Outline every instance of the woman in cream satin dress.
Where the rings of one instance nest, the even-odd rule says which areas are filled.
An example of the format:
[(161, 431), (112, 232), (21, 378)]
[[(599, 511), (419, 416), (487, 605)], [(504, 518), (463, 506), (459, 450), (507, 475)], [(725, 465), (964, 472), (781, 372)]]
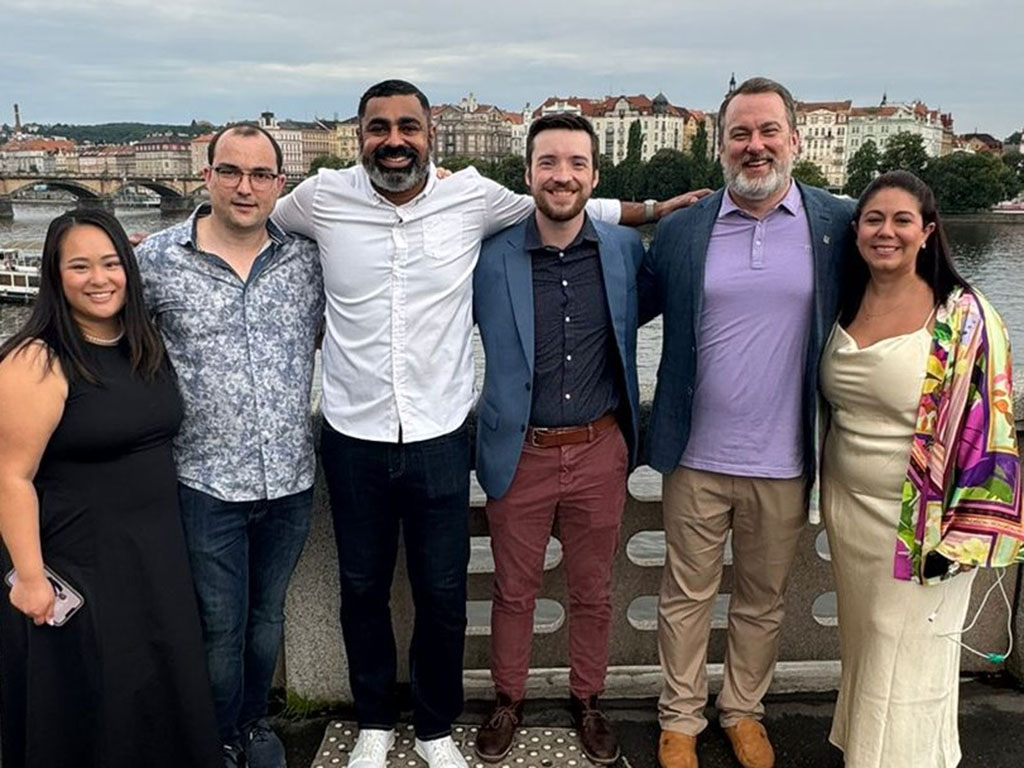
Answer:
[(957, 720), (960, 647), (945, 635), (963, 628), (974, 572), (959, 574), (931, 586), (894, 578), (894, 562), (902, 494), (932, 342), (936, 313), (954, 289), (971, 291), (952, 265), (930, 190), (913, 175), (898, 172), (879, 177), (862, 195), (854, 219), (859, 260), (843, 288), (840, 316), (821, 359), (821, 386), (831, 410), (822, 468), (822, 502), (837, 589), (842, 679), (829, 741), (844, 751), (846, 768), (950, 768), (960, 762)]

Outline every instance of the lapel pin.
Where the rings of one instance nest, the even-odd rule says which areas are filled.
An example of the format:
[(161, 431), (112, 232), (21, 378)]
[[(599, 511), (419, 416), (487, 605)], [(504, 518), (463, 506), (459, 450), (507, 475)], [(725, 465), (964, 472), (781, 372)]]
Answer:
[(823, 240), (824, 244), (830, 244), (830, 236), (826, 234), (826, 235), (823, 236)]

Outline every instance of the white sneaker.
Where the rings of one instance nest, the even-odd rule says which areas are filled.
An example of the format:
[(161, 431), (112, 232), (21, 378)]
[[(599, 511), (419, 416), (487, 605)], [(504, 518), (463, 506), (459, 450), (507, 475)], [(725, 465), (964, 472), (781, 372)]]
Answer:
[(465, 758), (456, 746), (450, 735), (425, 741), (416, 739), (414, 746), (415, 753), (428, 763), (429, 768), (468, 768), (468, 764)]
[(348, 768), (385, 768), (388, 752), (393, 746), (395, 742), (395, 730), (373, 729), (361, 729), (348, 761)]

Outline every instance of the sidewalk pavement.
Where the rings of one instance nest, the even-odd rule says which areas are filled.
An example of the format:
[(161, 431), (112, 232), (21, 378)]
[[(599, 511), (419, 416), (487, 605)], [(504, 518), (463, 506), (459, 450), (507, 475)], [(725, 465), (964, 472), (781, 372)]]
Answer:
[[(1024, 763), (1024, 690), (1004, 677), (966, 679), (961, 688), (960, 715), (960, 733), (963, 758), (959, 768), (1020, 768)], [(767, 697), (765, 723), (776, 750), (778, 768), (843, 768), (842, 754), (829, 744), (827, 738), (835, 694), (786, 694)], [(618, 768), (657, 768), (656, 750), (659, 731), (656, 716), (656, 701), (652, 699), (603, 701), (604, 708), (615, 724), (623, 755)], [(352, 719), (351, 711), (340, 710), (323, 716), (296, 721), (275, 718), (272, 723), (285, 742), (289, 768), (308, 768), (313, 764), (326, 729), (332, 721)], [(698, 751), (701, 768), (737, 768), (725, 736), (717, 725), (711, 725), (700, 737)], [(566, 702), (551, 700), (527, 701), (524, 725), (533, 728), (569, 728), (571, 724)], [(490, 702), (470, 701), (460, 723), (474, 726), (482, 723), (490, 709)], [(583, 760), (580, 768), (589, 768), (590, 762)]]

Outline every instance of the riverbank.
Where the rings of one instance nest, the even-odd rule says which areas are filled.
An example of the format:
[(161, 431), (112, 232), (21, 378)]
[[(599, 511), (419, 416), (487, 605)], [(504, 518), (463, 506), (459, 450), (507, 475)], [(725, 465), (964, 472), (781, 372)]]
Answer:
[(1024, 210), (1018, 211), (993, 211), (978, 213), (952, 214), (941, 213), (943, 221), (970, 224), (1005, 224), (1024, 225)]

